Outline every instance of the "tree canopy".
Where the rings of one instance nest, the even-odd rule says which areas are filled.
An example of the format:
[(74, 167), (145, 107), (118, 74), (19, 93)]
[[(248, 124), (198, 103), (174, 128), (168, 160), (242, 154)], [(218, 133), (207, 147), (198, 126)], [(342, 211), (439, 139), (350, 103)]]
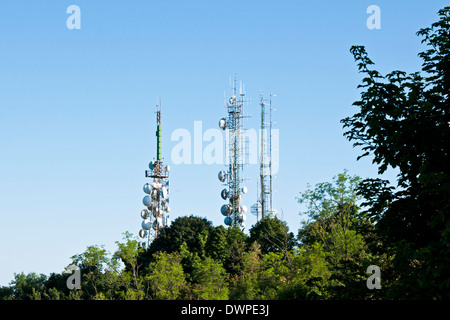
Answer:
[(358, 64), (358, 68), (365, 76), (362, 84), (357, 86), (363, 90), (360, 100), (353, 103), (360, 111), (342, 120), (344, 127), (349, 130), (344, 133), (348, 139), (354, 142), (354, 146), (361, 146), (364, 153), (359, 157), (372, 156), (379, 173), (383, 173), (390, 167), (399, 169), (397, 181), (393, 184), (382, 179), (366, 179), (361, 183), (360, 193), (365, 199), (366, 212), (377, 224), (377, 231), (383, 238), (385, 244), (391, 252), (396, 253), (392, 271), (394, 277), (398, 278), (393, 285), (399, 293), (406, 291), (407, 296), (437, 298), (448, 297), (450, 282), (450, 248), (449, 244), (450, 220), (450, 86), (450, 6), (438, 11), (439, 20), (430, 27), (421, 29), (417, 33), (428, 48), (418, 55), (423, 60), (421, 72), (408, 73), (396, 70), (384, 75), (371, 68), (373, 63), (363, 46), (352, 46), (351, 52)]

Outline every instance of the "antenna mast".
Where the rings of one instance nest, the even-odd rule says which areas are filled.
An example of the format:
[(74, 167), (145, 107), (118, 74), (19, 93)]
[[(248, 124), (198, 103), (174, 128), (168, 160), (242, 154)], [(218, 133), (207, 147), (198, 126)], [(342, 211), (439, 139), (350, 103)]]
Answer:
[(145, 170), (145, 177), (153, 179), (151, 183), (146, 183), (143, 188), (144, 192), (147, 194), (143, 199), (143, 203), (146, 208), (141, 211), (142, 223), (142, 228), (139, 233), (141, 238), (146, 238), (146, 247), (148, 248), (153, 239), (157, 238), (161, 229), (165, 227), (170, 227), (170, 222), (169, 217), (165, 215), (170, 212), (168, 193), (169, 193), (169, 176), (170, 166), (168, 165), (164, 166), (162, 159), (162, 136), (161, 113), (161, 101), (156, 107), (156, 160), (149, 162), (149, 170)]
[(222, 118), (219, 122), (219, 127), (223, 130), (228, 130), (228, 136), (227, 153), (229, 157), (228, 171), (221, 170), (218, 176), (219, 180), (225, 184), (226, 188), (222, 190), (221, 195), (224, 200), (229, 199), (230, 204), (226, 204), (221, 207), (221, 212), (225, 217), (224, 222), (227, 226), (245, 228), (245, 224), (243, 223), (246, 219), (245, 212), (247, 211), (247, 207), (241, 204), (243, 194), (247, 193), (247, 189), (245, 186), (241, 188), (241, 171), (243, 166), (242, 153), (242, 143), (243, 109), (245, 101), (245, 94), (242, 83), (240, 83), (239, 93), (237, 93), (236, 80), (235, 76), (234, 84), (232, 89), (233, 93), (231, 98), (225, 103), (228, 113), (228, 118)]
[[(260, 96), (261, 117), (260, 138), (260, 192), (255, 209), (261, 213), (261, 219), (268, 217), (272, 217), (274, 214), (272, 199), (272, 96), (271, 94), (269, 100), (265, 100), (262, 93)], [(268, 115), (269, 117), (269, 122), (265, 122)], [(268, 112), (266, 109), (267, 105), (269, 108)]]

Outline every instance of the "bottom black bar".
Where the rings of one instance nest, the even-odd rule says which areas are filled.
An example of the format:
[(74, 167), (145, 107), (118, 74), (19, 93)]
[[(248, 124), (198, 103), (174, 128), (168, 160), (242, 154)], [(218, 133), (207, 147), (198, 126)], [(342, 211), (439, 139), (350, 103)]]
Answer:
[(13, 315), (31, 314), (36, 315), (50, 315), (64, 318), (68, 316), (77, 318), (86, 317), (124, 314), (128, 316), (153, 317), (165, 317), (161, 320), (176, 319), (274, 319), (287, 316), (291, 319), (301, 319), (312, 316), (317, 317), (358, 316), (358, 317), (395, 315), (410, 316), (425, 312), (428, 316), (437, 315), (444, 310), (446, 301), (228, 301), (165, 301), (147, 300), (145, 301), (0, 301), (1, 312), (9, 312)]

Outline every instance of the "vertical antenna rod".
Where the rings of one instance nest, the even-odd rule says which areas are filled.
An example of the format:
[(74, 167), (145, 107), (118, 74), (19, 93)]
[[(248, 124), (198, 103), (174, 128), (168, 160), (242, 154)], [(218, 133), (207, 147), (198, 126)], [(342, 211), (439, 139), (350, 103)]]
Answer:
[[(260, 205), (261, 215), (261, 219), (272, 216), (274, 212), (272, 205), (272, 113), (272, 94), (267, 104), (262, 93), (260, 99), (261, 124), (260, 135), (261, 142), (260, 147), (260, 194), (256, 206)], [(268, 112), (269, 122), (267, 122), (266, 116)], [(265, 109), (269, 106), (269, 110)], [(267, 131), (267, 123), (268, 127), (268, 134)]]
[(271, 215), (273, 213), (272, 198), (272, 181), (273, 177), (272, 174), (272, 94), (270, 94), (269, 107), (269, 141), (268, 139), (269, 147), (269, 156), (270, 160), (269, 165), (269, 176), (270, 182), (269, 186), (270, 200), (270, 211)]
[(265, 163), (264, 154), (266, 150), (264, 143), (264, 138), (265, 124), (264, 120), (265, 116), (265, 106), (263, 98), (263, 97), (262, 93), (260, 97), (261, 115), (261, 131), (260, 136), (261, 134), (260, 140), (261, 144), (260, 149), (260, 179), (261, 197), (260, 201), (261, 205), (261, 219), (264, 219), (266, 216), (266, 210), (265, 195), (266, 193), (264, 179), (265, 181)]
[(156, 116), (157, 128), (156, 134), (157, 140), (157, 160), (161, 160), (162, 159), (161, 152), (162, 136), (161, 117), (161, 106), (158, 106), (157, 104), (157, 118)]

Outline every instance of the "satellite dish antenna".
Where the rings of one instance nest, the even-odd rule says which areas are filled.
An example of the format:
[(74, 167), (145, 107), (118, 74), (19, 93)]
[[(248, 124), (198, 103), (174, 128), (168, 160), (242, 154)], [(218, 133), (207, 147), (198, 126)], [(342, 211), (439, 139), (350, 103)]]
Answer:
[(257, 215), (261, 213), (261, 205), (260, 203), (256, 203), (251, 206), (250, 211), (252, 214)]
[(141, 212), (141, 218), (143, 219), (147, 219), (149, 216), (149, 211), (147, 209), (143, 209)]
[(151, 221), (148, 219), (144, 219), (146, 220), (143, 220), (141, 225), (144, 230), (149, 230), (151, 226)]
[(152, 187), (151, 186), (149, 183), (146, 183), (143, 187), (143, 191), (147, 194), (151, 194)]
[(230, 205), (226, 204), (221, 207), (221, 211), (222, 215), (227, 216), (229, 216), (230, 215), (232, 211), (232, 207)]
[(228, 216), (224, 219), (224, 221), (225, 225), (230, 226), (231, 226), (232, 222), (232, 218)]
[(142, 228), (139, 232), (139, 236), (142, 238), (145, 238), (147, 235), (147, 231), (143, 229)]
[(222, 182), (224, 182), (226, 178), (226, 174), (224, 170), (221, 170), (218, 174), (218, 179)]
[(150, 196), (146, 195), (143, 199), (143, 202), (144, 206), (148, 207), (151, 206), (152, 202), (152, 198), (151, 200)]
[(228, 197), (228, 193), (227, 189), (223, 189), (221, 192), (221, 196), (223, 200), (226, 200)]
[(221, 118), (219, 121), (219, 126), (222, 130), (226, 130), (227, 126), (228, 128), (227, 120), (225, 118)]

